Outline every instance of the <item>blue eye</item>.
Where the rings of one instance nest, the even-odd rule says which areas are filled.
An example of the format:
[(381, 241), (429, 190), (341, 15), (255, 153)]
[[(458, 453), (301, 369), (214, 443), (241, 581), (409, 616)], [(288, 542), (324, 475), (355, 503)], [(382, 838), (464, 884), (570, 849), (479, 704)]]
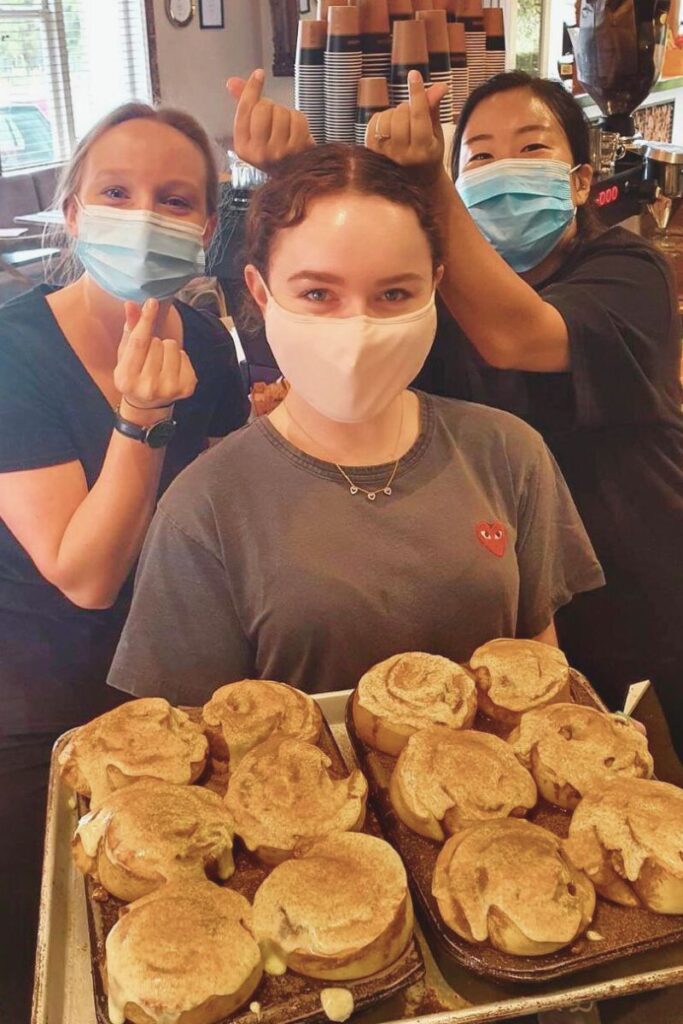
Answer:
[(405, 289), (399, 288), (394, 288), (384, 291), (382, 298), (391, 303), (398, 302), (410, 298), (409, 294)]
[(178, 196), (170, 196), (163, 201), (170, 206), (183, 209), (191, 209), (190, 203), (182, 197)]
[(314, 303), (324, 302), (329, 296), (329, 292), (323, 289), (311, 289), (304, 293), (303, 297)]
[(127, 197), (124, 189), (116, 186), (112, 186), (104, 190), (102, 194), (113, 200), (125, 199)]

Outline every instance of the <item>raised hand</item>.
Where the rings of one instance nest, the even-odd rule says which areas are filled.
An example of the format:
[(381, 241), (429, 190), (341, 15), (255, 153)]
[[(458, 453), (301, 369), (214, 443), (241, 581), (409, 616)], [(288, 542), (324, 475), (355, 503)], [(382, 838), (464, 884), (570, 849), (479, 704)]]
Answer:
[(374, 151), (386, 156), (398, 164), (413, 168), (424, 180), (429, 181), (440, 173), (443, 164), (444, 150), (443, 132), (439, 120), (439, 103), (446, 94), (448, 87), (444, 84), (436, 84), (426, 89), (422, 77), (418, 71), (411, 71), (408, 76), (409, 100), (392, 109), (376, 113), (369, 123), (366, 134), (366, 145)]
[(265, 75), (263, 69), (256, 69), (247, 80), (232, 77), (226, 81), (229, 93), (238, 103), (234, 121), (233, 138), (233, 149), (242, 160), (265, 171), (284, 157), (296, 154), (314, 145), (305, 114), (282, 106), (262, 96)]
[(178, 341), (170, 338), (161, 339), (154, 334), (159, 305), (156, 299), (147, 299), (142, 308), (131, 302), (126, 302), (126, 322), (118, 352), (118, 359), (114, 374), (114, 383), (121, 396), (134, 409), (148, 410), (169, 407), (179, 400), (191, 396), (196, 388), (197, 380), (189, 358)]

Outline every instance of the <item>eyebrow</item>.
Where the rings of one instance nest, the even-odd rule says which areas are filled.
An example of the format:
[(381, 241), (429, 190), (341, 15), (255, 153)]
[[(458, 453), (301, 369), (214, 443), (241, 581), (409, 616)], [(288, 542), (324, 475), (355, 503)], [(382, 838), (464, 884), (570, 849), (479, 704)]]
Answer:
[[(108, 168), (100, 171), (95, 175), (95, 182), (113, 178), (119, 178), (123, 180), (134, 176), (135, 171), (130, 168)], [(196, 192), (198, 187), (188, 179), (173, 179), (161, 183), (161, 188), (166, 189), (185, 189)]]
[[(331, 284), (338, 284), (343, 283), (343, 278), (336, 275), (314, 270), (303, 270), (293, 275), (288, 278), (288, 282), (294, 282), (302, 280), (313, 280)], [(410, 272), (406, 272), (393, 275), (378, 280), (374, 283), (380, 287), (389, 284), (406, 283), (412, 281), (422, 281), (422, 276), (416, 273)]]
[[(530, 124), (515, 130), (514, 134), (517, 135), (528, 133), (541, 131), (546, 132), (551, 130), (550, 126), (546, 124)], [(480, 134), (464, 140), (464, 145), (470, 145), (476, 142), (483, 141), (490, 141), (495, 137), (491, 134)]]

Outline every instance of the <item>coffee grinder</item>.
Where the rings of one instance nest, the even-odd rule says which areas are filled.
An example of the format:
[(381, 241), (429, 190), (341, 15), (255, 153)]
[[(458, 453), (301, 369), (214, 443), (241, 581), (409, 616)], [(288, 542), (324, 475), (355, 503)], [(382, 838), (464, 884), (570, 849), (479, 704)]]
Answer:
[(670, 0), (581, 0), (579, 26), (570, 31), (574, 51), (578, 81), (599, 108), (603, 116), (591, 129), (591, 154), (596, 176), (593, 188), (593, 198), (605, 223), (614, 224), (640, 213), (645, 205), (649, 209), (659, 230), (664, 233), (683, 195), (683, 147), (661, 142), (649, 142), (636, 133), (632, 114), (646, 98), (660, 75), (665, 51)]

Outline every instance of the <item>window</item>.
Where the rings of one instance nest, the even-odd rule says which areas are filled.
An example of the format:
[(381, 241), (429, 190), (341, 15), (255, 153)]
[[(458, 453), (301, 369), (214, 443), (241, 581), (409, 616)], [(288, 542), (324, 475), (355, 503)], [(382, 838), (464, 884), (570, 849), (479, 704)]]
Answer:
[(144, 0), (0, 0), (0, 173), (5, 174), (57, 163), (67, 159), (75, 143), (100, 117), (120, 103), (134, 99), (149, 101), (151, 96), (145, 20)]

